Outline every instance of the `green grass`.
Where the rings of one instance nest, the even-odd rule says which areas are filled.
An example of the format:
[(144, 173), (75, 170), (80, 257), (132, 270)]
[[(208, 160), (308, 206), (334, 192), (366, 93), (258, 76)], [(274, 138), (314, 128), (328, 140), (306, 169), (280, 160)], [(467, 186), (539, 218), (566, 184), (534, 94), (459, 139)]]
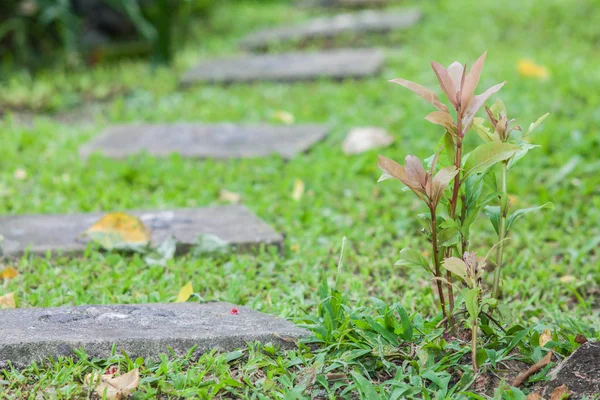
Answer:
[[(32, 126), (20, 125), (8, 115), (1, 124), (0, 210), (3, 214), (48, 213), (218, 205), (220, 188), (240, 193), (245, 205), (286, 235), (285, 252), (198, 258), (184, 257), (170, 261), (167, 268), (146, 265), (141, 257), (89, 252), (82, 257), (23, 258), (14, 264), (21, 274), (0, 289), (0, 295), (14, 290), (19, 307), (43, 307), (97, 303), (172, 302), (181, 286), (192, 280), (196, 292), (205, 300), (221, 299), (301, 322), (318, 314), (322, 276), (333, 282), (342, 236), (349, 238), (345, 262), (336, 281), (349, 307), (372, 306), (371, 296), (389, 304), (400, 303), (416, 323), (436, 313), (429, 281), (424, 271), (393, 267), (402, 247), (421, 248), (425, 243), (412, 214), (425, 211), (414, 197), (389, 181), (377, 185), (376, 150), (353, 157), (343, 155), (340, 144), (350, 127), (374, 125), (385, 127), (397, 138), (393, 145), (379, 152), (397, 160), (409, 152), (424, 158), (430, 155), (441, 132), (422, 118), (432, 107), (403, 89), (386, 81), (399, 76), (435, 88), (435, 76), (428, 67), (431, 58), (447, 65), (456, 60), (472, 63), (485, 49), (489, 52), (480, 87), (508, 80), (499, 95), (524, 127), (548, 111), (552, 113), (533, 138), (542, 147), (529, 154), (511, 176), (508, 188), (522, 208), (553, 201), (556, 211), (530, 215), (519, 222), (507, 245), (504, 288), (510, 313), (501, 321), (507, 327), (522, 323), (527, 333), (520, 345), (525, 362), (536, 361), (542, 355), (535, 342), (540, 330), (550, 328), (558, 341), (569, 343), (577, 332), (600, 340), (600, 306), (598, 302), (600, 226), (600, 141), (597, 130), (600, 125), (600, 36), (592, 23), (600, 14), (593, 1), (532, 1), (476, 2), (469, 0), (423, 1), (424, 21), (412, 30), (372, 41), (386, 43), (387, 65), (380, 76), (358, 81), (216, 86), (198, 86), (178, 92), (177, 77), (201, 57), (236, 53), (239, 39), (256, 28), (302, 20), (311, 14), (282, 3), (254, 4), (250, 2), (220, 5), (208, 23), (201, 23), (172, 68), (152, 71), (147, 63), (132, 61), (75, 72), (47, 71), (33, 80), (18, 71), (2, 87), (0, 99), (14, 99), (32, 109), (67, 110), (80, 102), (81, 93), (92, 87), (128, 89), (105, 103), (106, 117), (97, 117), (87, 125), (64, 125), (46, 117), (37, 118)], [(394, 382), (413, 385), (419, 394), (429, 390), (433, 398), (445, 398), (434, 379), (468, 362), (451, 359), (469, 345), (444, 345), (434, 338), (437, 330), (425, 321), (414, 361), (390, 361), (383, 349), (363, 338), (360, 324), (345, 328), (362, 338), (354, 344), (340, 332), (321, 342), (323, 351), (302, 347), (288, 354), (268, 347), (244, 349), (242, 357), (228, 363), (228, 355), (206, 354), (197, 362), (185, 359), (145, 361), (142, 385), (135, 398), (204, 397), (288, 398), (350, 396), (363, 381), (351, 375), (354, 370), (367, 377), (384, 399), (397, 389)], [(307, 153), (287, 163), (276, 156), (254, 160), (206, 161), (187, 160), (174, 156), (161, 160), (143, 154), (118, 163), (95, 156), (85, 163), (79, 159), (76, 149), (108, 124), (133, 121), (273, 122), (277, 109), (292, 113), (297, 123), (322, 122), (332, 127), (330, 136)], [(134, 365), (118, 354), (112, 360), (67, 359), (21, 371), (0, 372), (0, 398), (35, 398), (37, 392), (48, 398), (87, 397), (88, 391), (81, 383), (86, 372), (119, 362), (125, 370)], [(552, 75), (544, 82), (517, 74), (517, 62), (527, 57), (547, 67)], [(493, 228), (481, 222), (482, 234), (473, 239), (473, 248), (484, 254), (494, 239)], [(296, 178), (306, 183), (306, 194), (298, 203), (290, 197)], [(349, 361), (344, 353), (354, 346), (371, 351)], [(486, 344), (490, 348), (505, 349), (511, 334)], [(347, 380), (327, 382), (326, 373), (347, 373)], [(27, 179), (15, 179), (14, 171), (26, 169)], [(357, 314), (380, 315), (379, 311), (365, 308)], [(562, 283), (561, 276), (574, 276), (572, 283)], [(337, 315), (340, 321), (349, 321), (349, 315)]]

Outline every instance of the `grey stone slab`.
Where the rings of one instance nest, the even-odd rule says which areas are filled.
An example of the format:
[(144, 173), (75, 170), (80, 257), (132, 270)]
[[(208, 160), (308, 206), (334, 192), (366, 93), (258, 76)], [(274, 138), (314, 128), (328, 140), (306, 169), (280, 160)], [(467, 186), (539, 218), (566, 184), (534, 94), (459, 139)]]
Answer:
[(571, 393), (569, 399), (578, 399), (587, 398), (591, 399), (600, 394), (600, 343), (596, 342), (586, 342), (579, 347), (573, 354), (559, 364), (549, 374), (551, 381), (547, 382), (546, 393), (549, 395), (556, 388), (562, 385), (566, 385)]
[[(221, 302), (204, 304), (194, 303), (147, 304), (125, 305), (89, 305), (74, 307), (15, 309), (0, 310), (0, 368), (5, 368), (9, 362), (18, 367), (24, 367), (35, 361), (40, 361), (52, 357), (73, 355), (73, 350), (83, 348), (90, 357), (109, 358), (114, 344), (118, 353), (125, 351), (130, 358), (139, 357), (156, 359), (161, 354), (168, 354), (171, 348), (177, 356), (183, 356), (194, 346), (198, 346), (194, 353), (196, 357), (209, 350), (231, 351), (243, 347), (249, 342), (272, 343), (286, 349), (295, 347), (298, 339), (309, 336), (309, 332), (283, 319), (255, 311), (246, 307)], [(233, 308), (237, 308), (237, 314), (230, 313)]]
[(384, 55), (382, 51), (374, 49), (338, 49), (325, 52), (293, 52), (276, 54), (245, 55), (205, 60), (185, 74), (181, 81), (181, 86), (188, 86), (196, 82), (217, 83), (252, 82), (257, 81), (280, 81), (289, 82), (311, 80), (325, 78), (339, 80), (349, 78), (360, 78), (377, 74), (383, 66), (384, 60)]
[(324, 138), (328, 131), (328, 127), (323, 125), (300, 125), (286, 126), (264, 125), (245, 125), (223, 124), (209, 125), (193, 123), (176, 123), (172, 124), (139, 124), (111, 126), (99, 136), (80, 148), (80, 155), (85, 158), (95, 152), (113, 158), (124, 158), (143, 151), (156, 156), (167, 156), (173, 153), (179, 153), (182, 157), (223, 159), (230, 158), (247, 158), (268, 156), (276, 153), (289, 159), (306, 150), (314, 143)]
[(422, 12), (417, 9), (406, 9), (398, 11), (383, 11), (369, 10), (353, 13), (341, 14), (331, 17), (320, 17), (295, 26), (287, 26), (267, 29), (250, 34), (241, 43), (242, 47), (252, 50), (258, 50), (266, 48), (273, 44), (289, 41), (300, 41), (335, 37), (344, 34), (352, 34), (359, 35), (371, 33), (383, 33), (395, 30), (407, 29), (415, 25), (422, 17)]
[[(127, 213), (138, 216), (152, 232), (152, 241), (156, 245), (173, 235), (179, 243), (178, 252), (185, 252), (195, 243), (199, 235), (212, 234), (243, 250), (266, 244), (281, 246), (283, 237), (244, 207), (239, 205), (213, 207), (144, 211), (127, 211)], [(48, 251), (67, 253), (78, 253), (84, 250), (87, 244), (79, 235), (107, 213), (95, 212), (96, 213), (61, 215), (21, 215), (0, 217), (0, 234), (4, 238), (0, 245), (5, 256), (21, 256), (27, 249), (34, 254), (44, 254)]]
[(389, 4), (389, 0), (302, 0), (297, 2), (300, 6), (309, 7), (337, 7), (358, 8), (381, 7)]

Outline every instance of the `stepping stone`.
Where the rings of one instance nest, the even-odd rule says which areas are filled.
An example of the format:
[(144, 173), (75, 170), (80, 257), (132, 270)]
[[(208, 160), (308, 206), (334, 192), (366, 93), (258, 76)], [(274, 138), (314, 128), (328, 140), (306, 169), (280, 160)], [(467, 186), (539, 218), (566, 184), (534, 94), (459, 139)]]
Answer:
[[(283, 241), (283, 237), (244, 207), (236, 205), (214, 207), (149, 211), (127, 211), (133, 215), (138, 216), (152, 232), (152, 240), (154, 245), (160, 244), (170, 236), (174, 236), (178, 243), (177, 251), (181, 253), (189, 250), (196, 242), (199, 235), (212, 234), (242, 250), (247, 250), (263, 244), (281, 246)], [(33, 254), (44, 255), (47, 251), (67, 253), (81, 253), (86, 247), (86, 242), (80, 238), (81, 234), (103, 216), (103, 211), (85, 214), (59, 215), (24, 215), (0, 217), (0, 235), (4, 238), (0, 245), (4, 256), (21, 256), (28, 248)]]
[(95, 152), (111, 158), (124, 158), (144, 151), (155, 156), (168, 156), (173, 153), (179, 153), (182, 157), (201, 158), (214, 158), (218, 159), (263, 157), (278, 154), (287, 159), (291, 159), (299, 153), (306, 151), (312, 144), (324, 138), (328, 131), (328, 127), (323, 125), (299, 125), (287, 126), (265, 125), (241, 125), (225, 124), (207, 125), (195, 123), (177, 123), (173, 124), (151, 124), (121, 125), (110, 127), (99, 136), (80, 148), (80, 155), (84, 158)]
[(591, 400), (594, 396), (600, 394), (600, 343), (596, 342), (586, 342), (579, 347), (573, 354), (563, 361), (549, 373), (550, 380), (547, 384), (546, 393), (549, 395), (556, 388), (565, 384), (571, 393), (569, 399), (581, 399), (585, 396)]
[(271, 343), (285, 349), (294, 348), (298, 339), (310, 336), (309, 332), (283, 319), (255, 311), (249, 308), (222, 302), (214, 303), (188, 303), (113, 305), (89, 305), (74, 307), (16, 309), (0, 310), (0, 369), (7, 367), (9, 361), (18, 368), (25, 367), (35, 361), (43, 361), (49, 357), (72, 356), (75, 349), (83, 348), (90, 357), (109, 358), (114, 344), (118, 355), (124, 350), (132, 360), (139, 357), (157, 359), (160, 354), (169, 354), (171, 348), (177, 356), (184, 356), (194, 346), (198, 346), (194, 354), (195, 358), (208, 350), (232, 351), (253, 342)]
[(379, 11), (369, 10), (356, 13), (341, 14), (333, 17), (323, 17), (311, 20), (300, 25), (271, 28), (251, 34), (244, 39), (241, 44), (245, 48), (251, 50), (265, 49), (274, 44), (287, 41), (302, 41), (316, 39), (326, 39), (345, 34), (360, 35), (370, 33), (383, 33), (395, 30), (407, 29), (415, 25), (422, 17), (421, 11), (417, 9), (406, 9), (401, 11)]
[(325, 52), (294, 52), (278, 54), (246, 55), (206, 60), (187, 72), (182, 79), (181, 86), (188, 86), (196, 82), (218, 83), (249, 82), (256, 81), (283, 81), (287, 82), (311, 80), (326, 78), (340, 80), (347, 78), (360, 78), (370, 76), (379, 72), (384, 62), (384, 53), (374, 49), (339, 49)]
[(299, 2), (300, 6), (313, 7), (317, 6), (324, 7), (341, 7), (356, 8), (377, 7), (381, 7), (386, 5), (390, 2), (387, 0), (304, 0)]

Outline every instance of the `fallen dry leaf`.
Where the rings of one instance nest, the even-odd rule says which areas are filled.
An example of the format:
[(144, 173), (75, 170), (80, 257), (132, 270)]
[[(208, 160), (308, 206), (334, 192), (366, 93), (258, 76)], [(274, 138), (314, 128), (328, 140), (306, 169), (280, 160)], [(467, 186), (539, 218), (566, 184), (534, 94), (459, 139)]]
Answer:
[(362, 153), (369, 150), (389, 146), (395, 139), (387, 133), (384, 129), (375, 127), (357, 127), (350, 130), (343, 143), (342, 148), (343, 152), (348, 155)]
[(536, 393), (532, 393), (528, 395), (527, 394), (526, 400), (543, 400), (543, 398), (540, 394)]
[(221, 189), (219, 195), (219, 200), (233, 204), (238, 204), (241, 200), (241, 195), (238, 193), (233, 192), (223, 189)]
[(544, 347), (548, 342), (552, 340), (552, 335), (550, 330), (548, 329), (547, 329), (543, 331), (539, 338), (539, 343), (540, 347)]
[(139, 218), (122, 212), (107, 213), (95, 223), (87, 230), (83, 234), (99, 244), (106, 249), (125, 248), (129, 246), (143, 246), (148, 244), (151, 239), (151, 232), (143, 223)]
[(559, 278), (560, 282), (568, 284), (573, 282), (577, 279), (574, 276), (570, 275), (566, 275)]
[(298, 253), (300, 250), (300, 245), (298, 244), (294, 244), (290, 246), (291, 251), (295, 252), (293, 253)]
[(568, 399), (570, 394), (568, 387), (564, 384), (554, 389), (556, 390), (552, 392), (550, 399), (551, 400), (559, 400)]
[(536, 64), (530, 60), (520, 60), (517, 68), (520, 75), (525, 77), (542, 79), (546, 79), (549, 77), (549, 73), (546, 67)]
[(512, 381), (511, 386), (518, 387), (525, 383), (529, 377), (537, 372), (550, 363), (552, 356), (552, 352), (548, 352), (542, 359), (525, 371), (520, 374)]
[(108, 400), (115, 400), (122, 399), (130, 395), (132, 391), (138, 387), (140, 382), (139, 370), (137, 368), (125, 374), (116, 377), (112, 374), (100, 375), (97, 373), (92, 373), (87, 375), (84, 380), (84, 384), (88, 386), (92, 384), (96, 383), (95, 391), (101, 398), (105, 398)]
[(14, 178), (20, 180), (26, 180), (28, 175), (26, 170), (21, 168), (18, 168), (14, 173)]
[(305, 190), (305, 186), (302, 180), (298, 179), (297, 179), (294, 184), (292, 195), (293, 200), (298, 201), (302, 198)]
[(277, 110), (273, 115), (273, 118), (278, 121), (288, 125), (293, 124), (295, 120), (294, 115), (286, 111), (281, 110)]
[(7, 266), (1, 271), (0, 272), (0, 279), (7, 280), (13, 279), (14, 278), (19, 275), (18, 271), (13, 267), (11, 266)]
[(16, 305), (14, 297), (14, 292), (11, 292), (4, 295), (0, 296), (0, 309), (9, 308), (16, 308)]
[(190, 298), (193, 293), (193, 286), (191, 282), (189, 282), (181, 288), (179, 292), (175, 301), (176, 302), (185, 302)]

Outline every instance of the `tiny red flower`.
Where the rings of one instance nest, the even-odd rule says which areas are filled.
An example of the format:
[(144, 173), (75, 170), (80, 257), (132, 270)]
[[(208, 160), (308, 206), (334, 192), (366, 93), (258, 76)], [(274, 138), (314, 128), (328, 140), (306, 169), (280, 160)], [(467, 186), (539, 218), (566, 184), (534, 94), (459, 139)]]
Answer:
[(237, 315), (239, 314), (239, 310), (236, 308), (232, 308), (230, 312), (231, 315)]
[(118, 366), (116, 365), (110, 365), (106, 370), (104, 374), (107, 375), (115, 375), (118, 371)]

